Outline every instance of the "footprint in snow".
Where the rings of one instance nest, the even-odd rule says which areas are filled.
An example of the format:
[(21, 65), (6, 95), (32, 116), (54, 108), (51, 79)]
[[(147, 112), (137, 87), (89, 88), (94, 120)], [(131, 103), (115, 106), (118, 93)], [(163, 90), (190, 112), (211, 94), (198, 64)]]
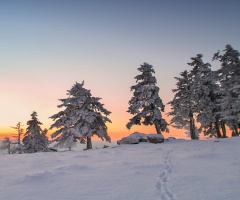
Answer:
[(168, 184), (169, 174), (172, 172), (173, 166), (170, 154), (170, 152), (166, 152), (168, 153), (164, 153), (163, 157), (164, 161), (165, 169), (164, 167), (164, 172), (163, 172), (159, 175), (159, 179), (156, 184), (156, 187), (160, 193), (161, 197), (161, 200), (175, 200), (174, 194), (172, 193), (168, 187), (167, 182)]

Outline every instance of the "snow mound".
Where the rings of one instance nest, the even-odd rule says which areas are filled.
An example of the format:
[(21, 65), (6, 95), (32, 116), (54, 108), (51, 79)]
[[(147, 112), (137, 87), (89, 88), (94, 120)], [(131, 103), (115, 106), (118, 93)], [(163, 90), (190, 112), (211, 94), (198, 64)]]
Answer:
[(164, 142), (164, 138), (163, 135), (159, 134), (145, 134), (137, 132), (135, 132), (128, 136), (121, 139), (122, 140), (117, 141), (117, 143), (118, 145), (123, 144), (137, 144), (141, 142), (159, 143), (160, 143)]

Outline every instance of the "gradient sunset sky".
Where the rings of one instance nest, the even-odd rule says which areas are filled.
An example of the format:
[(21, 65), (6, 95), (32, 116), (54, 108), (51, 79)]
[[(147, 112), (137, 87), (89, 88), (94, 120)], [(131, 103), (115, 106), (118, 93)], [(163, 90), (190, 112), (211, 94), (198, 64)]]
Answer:
[[(197, 53), (203, 53), (203, 62), (211, 62), (213, 70), (219, 68), (219, 63), (211, 61), (213, 54), (219, 50), (223, 50), (226, 44), (231, 44), (235, 49), (240, 50), (240, 0), (172, 0), (166, 1), (158, 0), (113, 0), (109, 1), (101, 0), (92, 1), (70, 0), (0, 0), (0, 129), (0, 136), (17, 132), (9, 127), (21, 122), (26, 129), (26, 122), (31, 118), (30, 114), (35, 110), (38, 114), (38, 118), (43, 124), (43, 128), (49, 128), (52, 121), (49, 117), (61, 110), (56, 107), (61, 103), (58, 99), (67, 97), (66, 90), (70, 89), (75, 82), (85, 81), (85, 87), (91, 90), (93, 96), (102, 98), (101, 102), (105, 104), (106, 108), (112, 112), (110, 118), (113, 123), (108, 125), (109, 134), (113, 140), (126, 136), (135, 131), (147, 133), (156, 132), (154, 127), (135, 126), (129, 131), (126, 125), (131, 115), (126, 112), (131, 97), (130, 86), (136, 84), (134, 77), (140, 73), (136, 70), (143, 61), (153, 65), (160, 90), (159, 94), (165, 104), (174, 98), (171, 90), (175, 88), (176, 80), (173, 78), (186, 69), (191, 69), (187, 64)], [(173, 136), (184, 137), (183, 130), (170, 129), (170, 133), (163, 133), (165, 137)], [(170, 107), (166, 104), (166, 112), (170, 112)]]

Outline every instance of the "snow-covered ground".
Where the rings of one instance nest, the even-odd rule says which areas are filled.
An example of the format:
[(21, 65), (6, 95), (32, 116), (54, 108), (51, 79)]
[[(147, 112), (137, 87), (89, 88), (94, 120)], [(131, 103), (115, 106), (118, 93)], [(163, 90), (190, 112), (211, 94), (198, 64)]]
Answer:
[[(111, 147), (117, 145), (117, 142), (115, 141), (113, 141), (110, 143), (106, 141), (93, 140), (92, 143), (93, 149), (97, 149), (102, 148), (105, 146)], [(77, 145), (73, 147), (72, 148), (73, 151), (82, 151), (86, 148), (86, 144), (83, 144), (77, 143)], [(8, 152), (5, 148), (4, 150), (0, 149), (0, 154), (8, 154)], [(64, 148), (58, 148), (58, 151), (68, 151), (68, 149)], [(50, 143), (50, 147), (54, 147), (55, 149), (54, 145), (55, 143), (51, 144)], [(0, 140), (0, 147), (2, 144), (2, 140)], [(13, 146), (14, 145), (11, 145), (11, 149)]]
[(123, 145), (102, 149), (97, 149), (86, 151), (69, 151), (53, 153), (45, 153), (4, 155), (0, 155), (0, 199), (5, 200), (14, 200), (18, 199), (25, 200), (41, 200), (45, 199), (52, 200), (110, 200), (114, 199), (135, 200), (224, 200), (240, 200), (240, 158), (239, 154), (240, 146), (240, 137), (234, 138), (196, 141), (186, 140), (172, 140), (159, 144), (142, 143), (135, 145)]

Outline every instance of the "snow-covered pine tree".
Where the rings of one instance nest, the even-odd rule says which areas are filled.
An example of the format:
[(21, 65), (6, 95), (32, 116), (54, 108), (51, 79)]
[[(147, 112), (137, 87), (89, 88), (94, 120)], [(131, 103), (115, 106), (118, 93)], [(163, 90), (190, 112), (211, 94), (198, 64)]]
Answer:
[(210, 136), (210, 137), (215, 136), (221, 138), (222, 136), (220, 130), (220, 117), (219, 112), (220, 108), (217, 103), (220, 98), (218, 92), (219, 94), (219, 85), (217, 84), (218, 76), (217, 72), (212, 72), (210, 63), (204, 63), (202, 59), (203, 55), (198, 53), (197, 56), (192, 58), (192, 62), (187, 64), (194, 67), (190, 72), (191, 80), (192, 78), (193, 83), (191, 87), (192, 98), (195, 103), (195, 112), (197, 112), (197, 121), (201, 123), (200, 130), (204, 129), (204, 134)]
[[(128, 130), (134, 125), (141, 125), (141, 123), (147, 126), (154, 124), (157, 132), (157, 134), (162, 134), (162, 131), (169, 131), (167, 127), (168, 125), (165, 119), (162, 118), (162, 112), (164, 112), (165, 106), (159, 96), (159, 90), (160, 90), (158, 86), (156, 86), (157, 81), (153, 73), (155, 73), (153, 66), (148, 64), (149, 63), (145, 63), (137, 69), (142, 73), (135, 77), (137, 83), (135, 86), (131, 86), (131, 91), (133, 91), (133, 96), (129, 102), (129, 109), (126, 111), (135, 116), (131, 119), (127, 125)], [(141, 122), (142, 118), (144, 120)]]
[(188, 63), (187, 64), (193, 67), (190, 71), (190, 73), (189, 74), (192, 80), (192, 84), (191, 88), (192, 94), (192, 98), (196, 101), (194, 102), (198, 102), (200, 98), (205, 91), (205, 89), (206, 88), (202, 87), (203, 79), (203, 74), (209, 72), (210, 70), (211, 65), (208, 63), (204, 63), (202, 60), (203, 55), (201, 54), (197, 54), (197, 56), (191, 58), (192, 62)]
[[(219, 102), (221, 98), (220, 91), (220, 87), (218, 83), (217, 85), (218, 77), (218, 72), (214, 71), (211, 70), (211, 68), (207, 68), (202, 72), (201, 81), (202, 85), (201, 88), (203, 92), (201, 94), (197, 102), (197, 109), (198, 113), (197, 117), (197, 121), (201, 123), (201, 125), (200, 129), (204, 129), (203, 131), (205, 136), (215, 137), (219, 138), (223, 137), (225, 138), (226, 137), (226, 133), (224, 121), (220, 119), (220, 113), (219, 115), (220, 109)], [(221, 127), (223, 132), (221, 135), (220, 126)]]
[(47, 136), (48, 130), (46, 129), (44, 129), (41, 133), (37, 139), (38, 141), (37, 143), (39, 147), (37, 148), (42, 150), (39, 151), (49, 151), (49, 143), (50, 143), (48, 138)]
[(230, 128), (233, 132), (232, 131), (232, 136), (239, 136), (240, 114), (240, 52), (234, 49), (233, 48), (232, 46), (228, 44), (225, 49), (223, 55), (220, 55), (220, 51), (214, 54), (213, 60), (219, 60), (221, 63), (221, 68), (219, 71), (220, 82), (221, 86), (222, 98), (220, 103), (221, 109), (221, 116), (226, 122), (226, 123)]
[(39, 126), (43, 124), (37, 119), (37, 112), (34, 111), (31, 115), (32, 117), (32, 119), (27, 122), (28, 127), (27, 127), (25, 135), (24, 139), (23, 137), (24, 151), (26, 153), (31, 153), (48, 151), (49, 150), (48, 145), (48, 139), (46, 136), (46, 130), (44, 131), (42, 131), (41, 127)]
[(193, 99), (192, 98), (192, 94), (191, 87), (193, 83), (188, 71), (186, 69), (184, 72), (180, 73), (180, 77), (174, 77), (177, 81), (176, 86), (177, 84), (177, 89), (175, 89), (171, 90), (175, 93), (173, 100), (167, 103), (171, 105), (171, 112), (168, 113), (168, 116), (173, 116), (170, 122), (174, 128), (175, 127), (180, 129), (183, 128), (189, 130), (190, 132), (191, 139), (197, 139), (199, 138), (196, 126), (195, 125), (195, 120), (194, 116), (195, 108), (195, 103)]
[(57, 142), (57, 146), (71, 148), (77, 141), (84, 142), (87, 140), (87, 149), (92, 149), (91, 136), (96, 135), (103, 140), (111, 142), (111, 140), (107, 133), (107, 129), (106, 122), (111, 122), (111, 120), (107, 117), (111, 112), (104, 108), (104, 104), (103, 104), (98, 101), (102, 98), (92, 97), (91, 92), (83, 87), (84, 81), (81, 84), (76, 82), (73, 86), (68, 92), (69, 97), (65, 99), (59, 99), (63, 103), (57, 106), (60, 108), (64, 107), (65, 109), (54, 115), (49, 118), (53, 119), (55, 122), (51, 125), (50, 129), (55, 128), (59, 129), (50, 136)]

